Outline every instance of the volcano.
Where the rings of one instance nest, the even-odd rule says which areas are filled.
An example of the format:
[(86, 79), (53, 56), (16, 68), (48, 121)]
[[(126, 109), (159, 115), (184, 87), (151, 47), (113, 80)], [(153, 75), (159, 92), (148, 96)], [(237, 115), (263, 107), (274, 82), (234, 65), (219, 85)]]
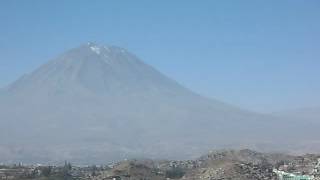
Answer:
[(301, 137), (289, 132), (299, 126), (294, 124), (285, 124), (273, 117), (245, 110), (218, 100), (206, 98), (184, 87), (143, 62), (135, 55), (122, 48), (113, 46), (102, 46), (92, 43), (88, 43), (72, 49), (43, 65), (31, 73), (24, 76), (0, 91), (0, 154), (0, 162), (62, 162), (66, 160), (79, 163), (101, 163), (128, 158), (146, 157), (153, 158), (188, 158), (196, 156), (213, 148), (230, 147), (259, 147), (272, 142), (277, 137), (277, 143), (282, 144), (281, 139), (296, 141)]

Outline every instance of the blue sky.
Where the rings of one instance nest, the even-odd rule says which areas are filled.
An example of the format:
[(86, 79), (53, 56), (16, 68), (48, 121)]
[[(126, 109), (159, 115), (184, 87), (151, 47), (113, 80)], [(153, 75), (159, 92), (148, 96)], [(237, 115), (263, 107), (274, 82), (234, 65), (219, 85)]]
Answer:
[(121, 46), (136, 54), (147, 63), (191, 89), (201, 94), (212, 97), (246, 108), (258, 111), (265, 112), (312, 106), (320, 106), (320, 7), (320, 0), (276, 0), (260, 1), (252, 0), (224, 1), (204, 0), (200, 1), (170, 0), (153, 1), (147, 0), (113, 0), (86, 0), (53, 1), (45, 0), (1, 0), (0, 5), (0, 87), (3, 87), (16, 79), (20, 76), (33, 70), (65, 50), (90, 41), (101, 44)]

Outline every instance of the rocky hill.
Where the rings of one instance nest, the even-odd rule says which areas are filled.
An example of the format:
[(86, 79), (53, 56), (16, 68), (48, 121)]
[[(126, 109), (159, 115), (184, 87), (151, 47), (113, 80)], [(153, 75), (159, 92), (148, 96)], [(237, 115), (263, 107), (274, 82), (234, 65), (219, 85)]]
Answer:
[[(243, 150), (222, 150), (210, 152), (209, 154), (195, 160), (181, 161), (145, 161), (139, 160), (121, 162), (117, 165), (107, 172), (111, 172), (111, 176), (116, 176), (124, 179), (128, 178), (138, 180), (142, 178), (153, 180), (154, 179), (174, 179), (197, 180), (203, 179), (216, 180), (226, 179), (235, 180), (275, 180), (280, 178), (274, 171), (276, 169), (281, 171), (298, 175), (303, 175), (312, 177), (315, 179), (320, 178), (319, 167), (316, 163), (320, 163), (319, 159), (320, 155), (310, 154), (300, 156), (296, 156), (274, 153), (262, 153), (246, 149)], [(106, 177), (106, 173), (97, 177), (100, 178)], [(319, 169), (316, 173), (315, 168)]]

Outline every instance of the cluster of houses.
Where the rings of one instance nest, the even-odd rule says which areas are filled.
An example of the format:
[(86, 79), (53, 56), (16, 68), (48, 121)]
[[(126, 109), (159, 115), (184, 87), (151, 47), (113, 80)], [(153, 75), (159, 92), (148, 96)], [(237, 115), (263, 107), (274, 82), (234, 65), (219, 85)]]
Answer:
[(276, 174), (277, 174), (279, 180), (313, 180), (313, 177), (308, 175), (299, 175), (295, 174), (282, 171), (274, 169), (276, 170), (272, 171)]
[(281, 170), (274, 169), (273, 171), (276, 175), (277, 174), (279, 180), (320, 180), (320, 160), (319, 158), (317, 163), (310, 174), (310, 175), (301, 174), (301, 172), (293, 173), (286, 172)]
[(40, 173), (36, 171), (36, 167), (34, 166), (29, 166), (27, 167), (19, 165), (13, 165), (11, 166), (0, 166), (0, 180), (5, 179), (5, 180), (16, 179), (18, 177), (27, 177), (35, 173)]

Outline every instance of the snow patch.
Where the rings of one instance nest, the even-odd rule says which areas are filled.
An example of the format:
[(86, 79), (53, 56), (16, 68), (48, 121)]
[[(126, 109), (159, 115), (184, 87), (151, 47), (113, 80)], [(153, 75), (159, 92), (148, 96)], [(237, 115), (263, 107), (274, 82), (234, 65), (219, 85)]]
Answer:
[(97, 54), (101, 54), (99, 53), (101, 52), (99, 47), (95, 46), (92, 46), (89, 48)]

